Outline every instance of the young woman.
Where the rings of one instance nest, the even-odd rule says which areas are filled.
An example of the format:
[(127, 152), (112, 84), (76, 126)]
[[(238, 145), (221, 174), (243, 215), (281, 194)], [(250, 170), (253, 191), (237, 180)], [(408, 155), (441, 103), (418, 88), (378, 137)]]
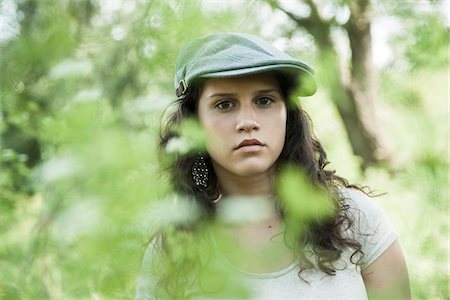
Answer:
[[(176, 66), (175, 87), (177, 96), (176, 109), (168, 119), (162, 130), (160, 145), (175, 194), (195, 208), (196, 218), (185, 219), (160, 230), (146, 251), (137, 288), (137, 299), (365, 299), (373, 297), (383, 299), (410, 299), (410, 294), (406, 265), (396, 234), (380, 207), (360, 189), (325, 168), (328, 163), (323, 148), (311, 131), (310, 120), (298, 102), (298, 96), (314, 95), (316, 88), (312, 69), (304, 63), (278, 50), (259, 38), (247, 34), (217, 33), (191, 41), (181, 51)], [(204, 131), (207, 138), (204, 147), (197, 147), (180, 129), (187, 120), (197, 122)], [(174, 154), (173, 145), (184, 139), (185, 143), (195, 145), (189, 149)]]

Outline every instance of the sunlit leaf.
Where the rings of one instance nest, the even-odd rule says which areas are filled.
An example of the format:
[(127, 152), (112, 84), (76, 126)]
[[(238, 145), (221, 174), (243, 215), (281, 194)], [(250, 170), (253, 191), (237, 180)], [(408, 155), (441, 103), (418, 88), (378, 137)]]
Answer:
[(325, 191), (313, 185), (307, 176), (303, 172), (296, 168), (290, 166), (282, 169), (278, 181), (277, 190), (287, 215), (297, 221), (302, 222), (329, 217), (333, 211), (333, 205), (329, 197)]

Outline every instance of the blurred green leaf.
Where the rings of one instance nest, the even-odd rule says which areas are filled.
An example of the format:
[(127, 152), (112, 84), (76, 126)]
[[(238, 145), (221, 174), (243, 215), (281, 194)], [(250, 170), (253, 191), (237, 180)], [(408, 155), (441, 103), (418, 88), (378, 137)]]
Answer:
[(313, 185), (309, 178), (305, 175), (303, 171), (293, 166), (285, 166), (280, 172), (278, 180), (277, 190), (281, 200), (287, 216), (296, 222), (300, 223), (326, 218), (332, 215), (334, 209), (333, 204), (326, 191), (319, 188)]

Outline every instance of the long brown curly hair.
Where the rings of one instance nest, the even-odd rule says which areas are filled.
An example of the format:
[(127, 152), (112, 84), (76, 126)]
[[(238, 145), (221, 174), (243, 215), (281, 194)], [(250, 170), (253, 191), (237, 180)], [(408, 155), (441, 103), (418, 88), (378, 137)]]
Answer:
[[(287, 114), (286, 135), (284, 147), (277, 161), (277, 166), (291, 165), (303, 170), (312, 184), (326, 190), (334, 206), (334, 212), (329, 218), (314, 220), (303, 225), (304, 229), (298, 239), (298, 245), (307, 245), (314, 255), (316, 264), (320, 270), (329, 275), (335, 275), (336, 271), (333, 263), (340, 259), (343, 249), (351, 249), (352, 253), (350, 259), (353, 264), (357, 265), (363, 255), (361, 244), (355, 240), (347, 237), (342, 233), (353, 226), (353, 219), (348, 212), (349, 208), (339, 190), (343, 188), (354, 188), (362, 190), (359, 186), (349, 184), (347, 180), (336, 175), (334, 171), (325, 169), (328, 164), (327, 156), (321, 144), (312, 132), (311, 120), (307, 113), (303, 110), (294, 92), (297, 84), (289, 78), (280, 73), (275, 73), (287, 106)], [(212, 201), (220, 192), (220, 188), (216, 178), (210, 158), (206, 152), (203, 156), (209, 169), (207, 188), (197, 188), (192, 180), (191, 170), (199, 153), (195, 152), (177, 156), (174, 160), (170, 160), (165, 170), (168, 174), (175, 193), (187, 196), (199, 206), (206, 217), (213, 219), (215, 215), (215, 206)], [(198, 100), (203, 80), (198, 80), (191, 86), (187, 95), (176, 100), (176, 109), (166, 120), (165, 125), (161, 126), (160, 139), (160, 153), (164, 158), (166, 147), (171, 139), (178, 136), (176, 128), (187, 118), (196, 118)], [(298, 255), (301, 261), (301, 268), (298, 275), (304, 270), (313, 267), (314, 264), (310, 262), (303, 252)], [(164, 243), (164, 235), (161, 235), (164, 252), (171, 251)], [(189, 228), (185, 226), (179, 230), (192, 230), (193, 226)], [(295, 247), (295, 250), (302, 251), (302, 247)], [(165, 280), (160, 280), (161, 285)]]

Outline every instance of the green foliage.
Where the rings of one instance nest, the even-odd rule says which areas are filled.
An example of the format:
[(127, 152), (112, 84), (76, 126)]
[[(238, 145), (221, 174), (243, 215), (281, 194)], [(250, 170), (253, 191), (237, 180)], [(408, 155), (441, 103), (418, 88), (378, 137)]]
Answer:
[[(35, 299), (86, 298), (132, 298), (141, 258), (146, 245), (153, 215), (149, 212), (156, 199), (168, 194), (169, 188), (159, 173), (156, 155), (157, 128), (161, 110), (172, 98), (172, 76), (173, 62), (182, 43), (193, 37), (215, 31), (236, 31), (239, 27), (239, 14), (231, 11), (205, 11), (198, 2), (156, 1), (128, 1), (120, 4), (122, 9), (110, 11), (106, 9), (111, 3), (91, 1), (29, 1), (18, 2), (18, 9), (24, 17), (20, 22), (20, 36), (2, 45), (0, 60), (1, 131), (0, 208), (1, 259), (0, 292), (2, 299), (27, 298)], [(191, 126), (184, 126), (180, 131), (191, 138), (198, 136)]]
[(242, 285), (242, 282), (237, 281), (232, 271), (217, 251), (212, 233), (213, 228), (211, 224), (207, 224), (203, 222), (196, 226), (195, 232), (191, 232), (176, 230), (172, 227), (168, 227), (165, 233), (167, 248), (170, 249), (167, 253), (161, 253), (162, 249), (154, 248), (160, 254), (158, 258), (154, 260), (151, 267), (154, 274), (162, 274), (162, 278), (158, 283), (160, 288), (156, 290), (156, 294), (163, 299), (198, 299), (199, 297), (218, 298), (246, 299), (248, 292)]
[(443, 17), (435, 14), (422, 15), (419, 23), (418, 21), (412, 30), (413, 39), (408, 39), (405, 43), (405, 57), (411, 64), (414, 69), (421, 68), (438, 69), (449, 65), (449, 57), (448, 46), (450, 42), (449, 37), (450, 37), (449, 28), (444, 25)]
[[(207, 139), (207, 133), (201, 126), (197, 119), (191, 118), (183, 120), (183, 122), (176, 127), (175, 130), (178, 135), (178, 138), (172, 138), (168, 143), (165, 150), (166, 154), (184, 155), (190, 153), (204, 152), (205, 150)], [(208, 137), (212, 139), (215, 137)]]
[(415, 5), (410, 5), (406, 2), (386, 0), (382, 0), (378, 8), (380, 16), (390, 15), (390, 17), (396, 19), (401, 24), (397, 31), (391, 38), (391, 45), (394, 51), (398, 53), (397, 58), (393, 63), (394, 67), (402, 70), (406, 67), (412, 70), (430, 69), (431, 70), (441, 70), (448, 67), (449, 61), (448, 44), (449, 46), (449, 27), (447, 23), (448, 16), (444, 13), (448, 7), (448, 2), (441, 0), (431, 1), (424, 1)]
[[(390, 195), (384, 201), (384, 206), (400, 233), (401, 241), (407, 259), (413, 295), (416, 299), (447, 299), (449, 275), (444, 266), (448, 263), (448, 250), (447, 237), (449, 233), (447, 212), (449, 200), (448, 185), (449, 175), (448, 146), (449, 140), (448, 111), (442, 109), (448, 101), (448, 87), (447, 70), (438, 71), (424, 70), (415, 70), (411, 73), (393, 74), (391, 69), (385, 76), (392, 79), (391, 84), (383, 84), (386, 100), (390, 108), (386, 116), (386, 131), (397, 139), (392, 140), (395, 153), (400, 153), (394, 163), (395, 169), (390, 176), (379, 171), (369, 175), (368, 181), (382, 187), (382, 191), (390, 191)], [(400, 98), (413, 92), (416, 96), (414, 103), (404, 102)]]
[[(280, 199), (293, 223), (301, 224), (307, 221), (325, 218), (331, 215), (333, 211), (333, 206), (326, 192), (314, 186), (302, 171), (288, 166), (283, 169), (280, 173), (277, 186)], [(299, 197), (302, 197), (303, 201), (298, 201)]]

